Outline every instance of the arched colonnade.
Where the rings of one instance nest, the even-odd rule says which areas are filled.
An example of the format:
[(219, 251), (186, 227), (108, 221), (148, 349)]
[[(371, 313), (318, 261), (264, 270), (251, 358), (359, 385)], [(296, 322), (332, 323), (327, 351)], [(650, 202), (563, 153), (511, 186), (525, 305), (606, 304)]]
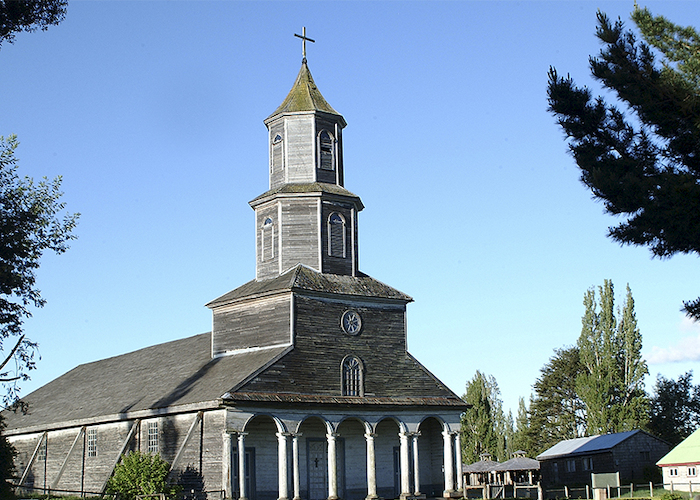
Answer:
[[(224, 488), (226, 497), (244, 500), (316, 500), (396, 498), (450, 496), (462, 488), (459, 418), (452, 418), (449, 422), (441, 416), (433, 415), (416, 416), (376, 415), (363, 416), (310, 414), (297, 416), (287, 416), (266, 412), (229, 412), (224, 440)], [(269, 487), (276, 483), (276, 492)]]

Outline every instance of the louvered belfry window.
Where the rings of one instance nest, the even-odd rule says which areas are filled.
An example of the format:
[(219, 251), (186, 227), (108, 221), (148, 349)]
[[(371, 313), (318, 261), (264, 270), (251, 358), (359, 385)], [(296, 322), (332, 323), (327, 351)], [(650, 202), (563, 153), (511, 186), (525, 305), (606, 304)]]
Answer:
[(341, 215), (335, 212), (330, 215), (328, 222), (328, 254), (333, 257), (339, 257), (343, 258), (346, 257), (346, 240), (345, 221)]
[(332, 137), (328, 131), (324, 130), (319, 135), (319, 160), (320, 168), (326, 170), (334, 170), (334, 142)]
[(349, 356), (344, 358), (342, 364), (342, 395), (347, 396), (363, 396), (363, 382), (362, 363), (356, 356)]
[(281, 135), (277, 134), (274, 138), (272, 144), (272, 152), (271, 171), (273, 172), (278, 170), (283, 167), (283, 143)]

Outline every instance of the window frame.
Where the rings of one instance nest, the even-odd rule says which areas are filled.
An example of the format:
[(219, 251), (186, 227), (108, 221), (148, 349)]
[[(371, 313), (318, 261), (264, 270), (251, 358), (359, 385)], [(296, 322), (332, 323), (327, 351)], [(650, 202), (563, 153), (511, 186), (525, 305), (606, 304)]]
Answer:
[(364, 397), (364, 365), (362, 361), (359, 357), (352, 355), (346, 355), (341, 362), (341, 395), (352, 397)]
[[(334, 135), (329, 130), (324, 128), (325, 129), (320, 130), (317, 136), (318, 168), (325, 171), (335, 171), (336, 169), (335, 162), (336, 164), (336, 141)], [(323, 134), (327, 134), (328, 140), (324, 140)], [(328, 147), (324, 150), (324, 146)]]
[(95, 426), (87, 429), (86, 433), (87, 447), (87, 454), (86, 452), (87, 457), (98, 457), (98, 430)]
[[(347, 223), (345, 218), (339, 211), (334, 211), (329, 214), (327, 221), (327, 252), (328, 256), (338, 258), (347, 258)], [(340, 251), (337, 251), (336, 246), (341, 245)], [(340, 238), (336, 234), (339, 230), (341, 231)], [(333, 220), (335, 216), (337, 219)], [(334, 241), (336, 242), (334, 246)]]
[(158, 421), (156, 420), (154, 421), (149, 421), (147, 427), (147, 453), (158, 454), (159, 452), (159, 428)]

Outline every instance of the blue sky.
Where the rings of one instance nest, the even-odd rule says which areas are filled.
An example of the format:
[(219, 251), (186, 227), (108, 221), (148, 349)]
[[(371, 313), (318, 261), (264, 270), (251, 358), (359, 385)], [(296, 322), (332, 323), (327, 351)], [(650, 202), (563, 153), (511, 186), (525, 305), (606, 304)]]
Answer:
[[(653, 260), (645, 248), (621, 247), (604, 236), (614, 221), (582, 186), (560, 130), (546, 110), (547, 69), (551, 66), (598, 90), (588, 76), (587, 59), (600, 48), (594, 33), (597, 9), (628, 20), (633, 1), (599, 2), (396, 2), (72, 1), (64, 22), (44, 32), (18, 35), (15, 44), (0, 48), (0, 135), (18, 134), (21, 173), (36, 177), (62, 175), (67, 208), (82, 213), (72, 248), (62, 256), (46, 255), (37, 282), (48, 304), (25, 323), (28, 335), (40, 344), (41, 359), (25, 394), (79, 364), (211, 330), (211, 314), (203, 304), (255, 277), (253, 213), (247, 202), (267, 190), (267, 133), (262, 121), (285, 99), (301, 63), (301, 42), (292, 35), (307, 26), (309, 67), (324, 97), (349, 123), (343, 135), (347, 188), (361, 197), (366, 208), (359, 216), (360, 267), (366, 273), (414, 297), (408, 309), (408, 350), (460, 395), (476, 370), (495, 376), (507, 408), (516, 411), (518, 396), (528, 397), (541, 368), (557, 348), (574, 344), (579, 334), (584, 290), (612, 278), (621, 301), (627, 282), (632, 289), (652, 383), (658, 373), (671, 378), (700, 366), (700, 327), (687, 321), (679, 310), (683, 301), (700, 296), (700, 265), (696, 256), (677, 256), (665, 261)], [(700, 9), (695, 1), (641, 3), (676, 22), (700, 26)]]

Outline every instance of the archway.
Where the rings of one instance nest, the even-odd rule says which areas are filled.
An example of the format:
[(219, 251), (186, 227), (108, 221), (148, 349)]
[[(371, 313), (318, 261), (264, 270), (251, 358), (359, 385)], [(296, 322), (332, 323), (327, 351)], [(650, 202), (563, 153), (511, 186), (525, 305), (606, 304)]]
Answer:
[(444, 480), (444, 450), (443, 425), (441, 421), (434, 417), (427, 417), (419, 426), (420, 435), (418, 438), (420, 485), (421, 492), (426, 494), (429, 497), (437, 497), (442, 496), (445, 487)]

